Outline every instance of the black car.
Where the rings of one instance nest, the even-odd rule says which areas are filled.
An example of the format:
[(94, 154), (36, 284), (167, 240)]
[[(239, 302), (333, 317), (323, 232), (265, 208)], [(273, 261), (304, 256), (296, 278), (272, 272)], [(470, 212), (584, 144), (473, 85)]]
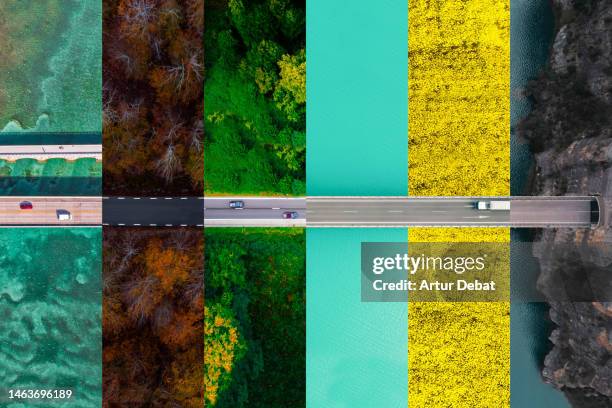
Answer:
[(230, 201), (229, 203), (229, 207), (235, 209), (240, 209), (244, 208), (244, 202), (242, 201)]
[(297, 212), (293, 211), (286, 211), (288, 212), (283, 212), (282, 217), (285, 219), (296, 219), (300, 216), (299, 215)]

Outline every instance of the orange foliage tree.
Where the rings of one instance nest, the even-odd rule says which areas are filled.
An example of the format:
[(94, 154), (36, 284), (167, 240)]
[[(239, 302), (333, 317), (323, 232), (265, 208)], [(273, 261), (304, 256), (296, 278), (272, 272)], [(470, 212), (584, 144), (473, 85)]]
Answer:
[(105, 150), (104, 159), (104, 194), (122, 194), (139, 192), (143, 195), (181, 194), (198, 196), (202, 194), (203, 178), (203, 151), (198, 143), (193, 143), (193, 129), (197, 128), (203, 119), (203, 51), (202, 46), (203, 0), (178, 1), (174, 0), (108, 0), (104, 9), (103, 74), (104, 90), (103, 94), (104, 116), (103, 142)]
[(105, 228), (104, 235), (103, 372), (103, 407), (122, 406), (140, 407), (149, 406), (175, 406), (194, 407), (203, 405), (203, 386), (204, 382), (202, 364), (204, 353), (202, 340), (203, 326), (203, 238), (200, 230), (174, 229), (157, 230), (132, 228), (126, 229)]
[(204, 376), (205, 386), (205, 402), (212, 405), (216, 404), (219, 393), (228, 387), (231, 379), (231, 374), (234, 362), (242, 357), (246, 351), (246, 344), (240, 335), (231, 316), (231, 312), (227, 309), (223, 308), (219, 303), (210, 307), (205, 307), (205, 321), (204, 342), (205, 356), (204, 360), (205, 364), (205, 372)]

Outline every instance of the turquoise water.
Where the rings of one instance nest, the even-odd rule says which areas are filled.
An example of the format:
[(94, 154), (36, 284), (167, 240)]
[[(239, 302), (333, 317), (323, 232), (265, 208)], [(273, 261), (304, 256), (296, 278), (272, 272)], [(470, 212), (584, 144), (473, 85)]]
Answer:
[(101, 131), (102, 123), (102, 2), (98, 0), (84, 0), (77, 3), (71, 8), (72, 12), (66, 31), (62, 39), (62, 46), (49, 62), (51, 74), (48, 78), (44, 79), (41, 85), (43, 96), (39, 103), (40, 114), (48, 114), (50, 119), (49, 130), (58, 132), (65, 131)]
[[(0, 229), (0, 329), (0, 406), (10, 408), (42, 406), (85, 408), (101, 406), (102, 382), (101, 355), (102, 350), (101, 335), (102, 294), (101, 283), (101, 229)], [(69, 400), (37, 403), (33, 401), (17, 402), (6, 399), (8, 389), (72, 389), (73, 397)]]
[(31, 196), (55, 196), (60, 195), (97, 196), (101, 195), (102, 169), (102, 162), (89, 158), (85, 158), (74, 161), (67, 161), (63, 159), (50, 159), (43, 162), (39, 162), (33, 159), (20, 159), (13, 162), (0, 160), (0, 195)]
[(309, 229), (307, 236), (307, 407), (378, 407), (405, 408), (407, 404), (408, 367), (407, 356), (407, 303), (361, 303), (360, 248), (362, 241), (406, 241), (406, 230), (394, 229), (385, 230), (381, 229)]
[(47, 144), (51, 145), (72, 144), (101, 144), (101, 132), (83, 132), (79, 133), (73, 132), (43, 132), (25, 131), (9, 132), (5, 131), (0, 133), (0, 145), (40, 145)]
[[(7, 112), (0, 112), (3, 119), (0, 128), (6, 132), (31, 131), (42, 132), (91, 131), (100, 132), (102, 125), (101, 115), (102, 107), (102, 2), (97, 0), (58, 0), (57, 2), (41, 1), (30, 6), (28, 13), (32, 20), (18, 26), (12, 34), (22, 48), (23, 54), (28, 56), (18, 67), (13, 74), (9, 73), (0, 86), (8, 96)], [(11, 5), (4, 10), (7, 20), (24, 19), (24, 5)], [(39, 38), (46, 28), (60, 23), (59, 33), (51, 30), (48, 37)], [(37, 30), (30, 26), (46, 22), (47, 26)]]
[[(372, 6), (371, 1), (307, 1), (307, 98), (307, 191), (309, 195), (407, 195), (407, 2), (384, 1)], [(360, 298), (360, 242), (365, 241), (407, 241), (406, 229), (348, 229), (344, 230), (309, 229), (307, 237), (307, 406), (320, 408), (331, 407), (407, 407), (407, 305), (403, 303), (361, 303)]]
[(388, 0), (377, 2), (375, 7), (369, 2), (362, 0), (339, 0), (335, 1), (314, 0), (307, 2), (307, 131), (307, 190), (309, 195), (406, 195), (408, 174), (407, 163), (407, 51), (407, 3)]

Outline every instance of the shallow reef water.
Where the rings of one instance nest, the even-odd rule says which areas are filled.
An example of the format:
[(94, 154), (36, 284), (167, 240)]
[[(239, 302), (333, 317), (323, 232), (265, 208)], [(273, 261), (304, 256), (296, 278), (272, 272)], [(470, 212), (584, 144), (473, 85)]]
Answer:
[(1, 32), (2, 44), (8, 51), (0, 55), (5, 57), (0, 66), (0, 130), (13, 131), (24, 129), (38, 131), (101, 131), (102, 57), (102, 38), (101, 29), (102, 2), (94, 0), (41, 0), (31, 4), (27, 2), (7, 2), (0, 5), (0, 14), (7, 18)]
[[(0, 229), (0, 379), (0, 406), (10, 408), (37, 406), (72, 407), (86, 408), (101, 406), (101, 315), (102, 311), (101, 266), (101, 229), (88, 228), (62, 229), (46, 228)], [(49, 401), (8, 399), (9, 389), (71, 389), (72, 395), (71, 399)]]
[(86, 196), (96, 196), (101, 194), (101, 186), (102, 162), (89, 158), (85, 158), (74, 161), (68, 161), (61, 159), (50, 159), (43, 162), (39, 162), (33, 159), (21, 159), (14, 162), (0, 160), (0, 194), (4, 195), (25, 196), (67, 196), (71, 195)]

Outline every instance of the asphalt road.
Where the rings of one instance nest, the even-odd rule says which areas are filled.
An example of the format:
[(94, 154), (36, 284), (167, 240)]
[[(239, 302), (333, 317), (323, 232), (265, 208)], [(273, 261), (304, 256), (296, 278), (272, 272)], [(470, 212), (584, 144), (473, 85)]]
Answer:
[[(205, 216), (204, 223), (206, 227), (225, 226), (281, 226), (286, 227), (297, 226), (306, 227), (306, 198), (265, 197), (205, 197), (204, 202), (205, 206), (204, 213)], [(236, 200), (244, 201), (244, 209), (233, 209), (229, 207), (229, 202)], [(298, 212), (298, 219), (283, 219), (283, 212)]]
[(513, 199), (511, 205), (510, 220), (511, 224), (516, 227), (537, 225), (544, 226), (553, 225), (555, 226), (582, 227), (590, 225), (591, 215), (591, 199), (568, 199), (561, 200), (541, 199), (537, 200)]
[[(186, 197), (167, 197), (149, 198), (125, 197), (105, 197), (103, 207), (103, 221), (105, 225), (128, 226), (268, 226), (305, 226), (305, 199), (281, 198), (260, 198), (220, 197), (216, 198)], [(298, 212), (300, 219), (283, 219), (282, 214), (287, 211), (293, 211)], [(229, 202), (235, 200), (243, 201), (244, 209), (233, 209), (229, 207)]]
[(307, 208), (307, 226), (312, 227), (397, 227), (420, 226), (516, 226), (533, 227), (554, 225), (556, 226), (589, 227), (591, 198), (553, 198), (547, 199), (539, 197), (529, 198), (519, 197), (511, 199), (511, 210), (479, 210), (474, 207), (477, 200), (490, 201), (494, 199), (467, 197), (309, 197)]
[(204, 200), (200, 197), (103, 197), (103, 225), (126, 226), (203, 226)]

